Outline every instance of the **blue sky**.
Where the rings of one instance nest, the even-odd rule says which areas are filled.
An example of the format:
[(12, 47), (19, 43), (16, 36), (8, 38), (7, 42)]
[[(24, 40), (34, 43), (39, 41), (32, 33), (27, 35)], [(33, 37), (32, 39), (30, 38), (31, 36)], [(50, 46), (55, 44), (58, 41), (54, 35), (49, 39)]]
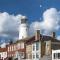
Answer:
[[(40, 17), (42, 22), (43, 19), (42, 16), (45, 11), (50, 8), (56, 8), (58, 12), (60, 9), (60, 0), (0, 0), (0, 11), (1, 13), (6, 12), (11, 15), (11, 14), (18, 15), (16, 14), (21, 14), (27, 16), (29, 20), (29, 23), (31, 23), (35, 21), (40, 21)], [(59, 30), (55, 32), (57, 32), (57, 35), (60, 35)], [(42, 5), (42, 7), (39, 6)]]
[(40, 0), (0, 0), (0, 11), (3, 12), (4, 12), (4, 11), (9, 13), (12, 14), (21, 14), (25, 15), (29, 17), (30, 21), (33, 20), (41, 18), (40, 17)]
[[(60, 10), (59, 6), (60, 8), (60, 0), (0, 0), (0, 11), (3, 12), (4, 12), (4, 11), (9, 13), (12, 14), (21, 14), (26, 15), (30, 18), (28, 19), (34, 20), (39, 19), (43, 12), (44, 11), (48, 8), (49, 8), (53, 7), (58, 9), (59, 10)], [(40, 8), (40, 3), (42, 6), (42, 8)], [(42, 13), (41, 14), (41, 12), (42, 12)]]

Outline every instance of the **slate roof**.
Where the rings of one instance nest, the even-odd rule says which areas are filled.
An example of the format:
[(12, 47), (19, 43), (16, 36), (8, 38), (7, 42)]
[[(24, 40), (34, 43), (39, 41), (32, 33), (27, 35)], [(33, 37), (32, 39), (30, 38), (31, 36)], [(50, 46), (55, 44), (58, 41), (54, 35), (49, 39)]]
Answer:
[[(40, 34), (40, 41), (48, 41), (51, 40), (51, 42), (60, 42), (60, 41), (55, 38), (54, 38), (50, 36), (42, 35)], [(26, 43), (29, 43), (27, 44), (37, 41), (39, 41), (39, 40), (35, 40), (35, 36), (32, 36), (29, 40), (27, 39)]]

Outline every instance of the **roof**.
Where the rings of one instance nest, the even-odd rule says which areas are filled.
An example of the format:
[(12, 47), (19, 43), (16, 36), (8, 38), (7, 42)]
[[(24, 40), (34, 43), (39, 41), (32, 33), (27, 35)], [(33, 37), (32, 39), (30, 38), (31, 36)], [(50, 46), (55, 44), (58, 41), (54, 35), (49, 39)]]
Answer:
[(23, 39), (18, 40), (14, 43), (8, 45), (8, 46), (12, 46), (13, 44), (13, 46), (17, 44), (18, 43), (24, 42), (25, 43), (28, 39), (29, 41), (33, 39), (30, 38), (34, 37), (32, 36), (33, 37), (28, 37)]
[(0, 48), (0, 52), (6, 52), (7, 50), (7, 48)]
[(18, 40), (14, 43), (25, 42), (31, 39), (33, 36), (32, 37), (28, 37), (23, 39)]
[[(55, 38), (54, 38), (50, 36), (42, 35), (40, 34), (40, 41), (49, 41), (50, 40), (53, 42), (60, 42), (60, 41)], [(35, 36), (33, 36), (28, 40), (26, 42), (27, 44), (37, 41), (39, 41), (39, 40), (35, 40)]]
[(52, 37), (44, 35), (42, 35), (42, 40), (47, 41), (51, 40), (52, 38)]
[[(29, 37), (22, 39), (18, 40), (14, 43), (7, 46), (9, 46), (19, 43), (23, 42), (29, 44), (33, 42), (39, 41), (39, 40), (35, 40), (35, 36), (31, 36), (33, 37)], [(50, 36), (42, 35), (40, 34), (40, 41), (47, 41), (51, 40), (53, 42), (60, 42), (60, 41), (55, 38), (54, 38)]]

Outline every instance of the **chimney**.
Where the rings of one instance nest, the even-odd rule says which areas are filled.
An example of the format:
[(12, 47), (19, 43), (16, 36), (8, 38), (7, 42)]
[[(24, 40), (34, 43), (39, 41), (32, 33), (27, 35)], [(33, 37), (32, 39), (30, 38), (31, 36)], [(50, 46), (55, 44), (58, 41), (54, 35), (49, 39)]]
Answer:
[(36, 30), (35, 36), (35, 40), (40, 40), (40, 30)]
[(53, 39), (54, 38), (56, 37), (55, 32), (52, 33), (52, 34)]

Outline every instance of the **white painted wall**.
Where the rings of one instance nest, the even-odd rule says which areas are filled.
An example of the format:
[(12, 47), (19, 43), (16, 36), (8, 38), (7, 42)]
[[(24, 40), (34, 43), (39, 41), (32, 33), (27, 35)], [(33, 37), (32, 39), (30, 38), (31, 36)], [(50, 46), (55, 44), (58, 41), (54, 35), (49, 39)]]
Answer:
[(4, 60), (4, 58), (8, 57), (7, 56), (7, 52), (0, 52), (1, 58), (3, 57), (3, 59)]
[[(60, 59), (58, 59), (58, 53), (60, 53), (60, 50), (52, 50), (52, 60), (56, 60), (60, 60)], [(57, 53), (56, 59), (54, 59), (54, 53)]]

